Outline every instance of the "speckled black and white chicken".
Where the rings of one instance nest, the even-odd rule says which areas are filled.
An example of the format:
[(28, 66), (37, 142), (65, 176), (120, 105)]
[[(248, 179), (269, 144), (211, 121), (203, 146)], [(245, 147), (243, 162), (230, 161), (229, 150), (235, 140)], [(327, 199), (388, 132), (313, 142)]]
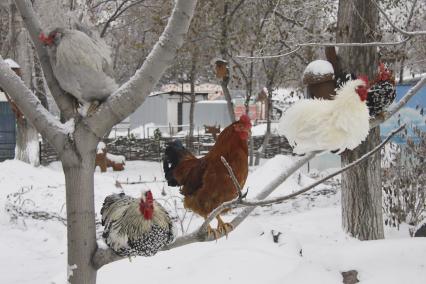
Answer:
[(384, 63), (380, 63), (378, 73), (374, 81), (370, 84), (370, 88), (368, 89), (367, 104), (369, 109), (369, 113), (370, 117), (374, 117), (385, 111), (394, 101), (396, 97), (396, 93), (395, 80), (391, 71), (387, 67)]
[(175, 234), (173, 223), (167, 211), (158, 203), (153, 198), (151, 191), (144, 192), (141, 198), (134, 198), (123, 193), (110, 195), (105, 198), (101, 211), (102, 219), (102, 224), (104, 227), (103, 237), (107, 245), (117, 254), (121, 256), (152, 256), (165, 245), (169, 244), (174, 240)]
[(74, 30), (59, 28), (52, 30), (47, 36), (42, 32), (38, 38), (46, 45), (52, 67), (53, 72), (61, 87), (63, 89), (74, 97), (87, 109), (91, 108), (94, 109), (103, 101), (107, 99), (118, 87), (113, 77), (112, 62), (109, 49), (103, 41), (91, 37), (85, 33), (78, 30)]
[[(391, 70), (383, 63), (379, 63), (378, 72), (374, 81), (370, 82), (370, 86), (368, 90), (366, 103), (369, 110), (369, 115), (373, 118), (385, 111), (394, 101), (396, 97), (396, 91), (395, 80)], [(339, 89), (343, 84), (349, 80), (354, 80), (356, 77), (356, 75), (349, 73), (341, 73), (336, 76), (336, 85)]]

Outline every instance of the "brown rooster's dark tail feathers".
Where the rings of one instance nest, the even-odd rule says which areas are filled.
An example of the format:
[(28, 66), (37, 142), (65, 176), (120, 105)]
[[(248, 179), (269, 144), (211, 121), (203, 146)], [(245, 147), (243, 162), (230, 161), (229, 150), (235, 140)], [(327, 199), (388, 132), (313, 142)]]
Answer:
[(180, 186), (180, 185), (173, 175), (173, 170), (175, 169), (182, 159), (182, 158), (188, 154), (192, 154), (183, 146), (181, 141), (177, 140), (172, 141), (174, 142), (169, 143), (165, 150), (163, 160), (163, 166), (165, 177), (167, 181), (169, 186)]

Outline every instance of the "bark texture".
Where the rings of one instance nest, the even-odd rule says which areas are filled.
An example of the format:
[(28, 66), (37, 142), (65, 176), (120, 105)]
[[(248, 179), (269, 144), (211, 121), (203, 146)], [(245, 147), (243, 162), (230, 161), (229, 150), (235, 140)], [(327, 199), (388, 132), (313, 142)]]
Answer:
[[(380, 165), (380, 154), (376, 154), (360, 165), (349, 170), (342, 174), (342, 219), (343, 227), (348, 233), (361, 240), (367, 240), (380, 239), (384, 237), (383, 225)], [(367, 0), (340, 0), (338, 13), (337, 42), (370, 42), (376, 39), (375, 32), (379, 17), (379, 12), (374, 4)], [(339, 49), (340, 63), (340, 70), (368, 75), (369, 79), (373, 77), (377, 64), (377, 56), (376, 47), (343, 47)], [(380, 131), (377, 127), (370, 130), (369, 136), (361, 145), (352, 151), (345, 151), (341, 156), (342, 166), (346, 165), (360, 157), (380, 143)]]
[[(23, 21), (16, 12), (16, 6), (10, 1), (10, 7), (12, 18), (10, 22), (12, 34), (12, 41), (11, 45), (13, 50), (13, 56), (20, 66), (23, 81), (28, 88), (32, 88), (32, 83), (33, 65), (34, 65), (32, 48), (29, 39), (28, 33), (24, 27)], [(15, 159), (28, 163), (34, 166), (38, 166), (40, 164), (39, 157), (39, 153), (38, 132), (31, 123), (25, 118), (17, 120), (17, 125), (15, 155)]]
[(126, 117), (143, 103), (144, 99), (152, 90), (167, 67), (172, 63), (177, 50), (181, 47), (195, 8), (196, 0), (175, 0), (175, 7), (165, 30), (143, 65), (136, 73), (131, 80), (126, 83), (105, 102), (92, 116), (82, 117), (74, 113), (69, 99), (59, 87), (53, 75), (45, 48), (37, 38), (41, 30), (40, 24), (29, 0), (15, 0), (31, 37), (40, 60), (47, 83), (63, 115), (68, 121), (63, 124), (50, 114), (36, 97), (8, 67), (0, 57), (0, 86), (8, 92), (27, 118), (57, 151), (62, 162), (66, 183), (67, 230), (68, 238), (68, 283), (75, 284), (95, 284), (97, 267), (93, 265), (92, 258), (97, 249), (96, 240), (94, 194), (94, 172), (96, 149), (98, 143), (101, 138), (112, 126)]

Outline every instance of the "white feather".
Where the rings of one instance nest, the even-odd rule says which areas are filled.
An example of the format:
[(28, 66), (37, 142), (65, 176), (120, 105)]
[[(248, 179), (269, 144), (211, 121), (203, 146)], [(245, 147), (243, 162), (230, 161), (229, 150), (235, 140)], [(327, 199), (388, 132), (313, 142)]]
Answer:
[(279, 125), (279, 133), (283, 135), (288, 139), (290, 144), (294, 147), (293, 151), (297, 154), (302, 154), (313, 151), (324, 150), (332, 151), (335, 150), (353, 149), (361, 143), (367, 137), (369, 130), (369, 113), (365, 101), (361, 101), (355, 90), (358, 86), (366, 84), (361, 80), (353, 80), (347, 82), (343, 87), (338, 90), (334, 100), (329, 100), (307, 99), (296, 102), (284, 115), (281, 119)]
[(53, 71), (59, 83), (63, 89), (74, 96), (82, 103), (90, 102), (94, 100), (100, 101), (104, 100), (115, 91), (118, 87), (112, 75), (110, 52), (108, 48), (103, 42), (91, 38), (84, 33), (77, 30), (62, 30), (62, 38), (58, 46), (49, 50)]

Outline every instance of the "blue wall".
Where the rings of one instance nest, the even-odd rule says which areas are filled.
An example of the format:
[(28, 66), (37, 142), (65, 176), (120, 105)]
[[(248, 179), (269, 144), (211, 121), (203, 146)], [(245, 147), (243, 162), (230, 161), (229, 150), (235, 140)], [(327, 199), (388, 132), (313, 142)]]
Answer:
[[(426, 113), (426, 86), (423, 86), (423, 88), (419, 90), (415, 96), (411, 98), (407, 105), (392, 117), (381, 125), (381, 136), (387, 136), (387, 134), (398, 126), (398, 119), (403, 123), (407, 123), (407, 125), (414, 125), (421, 128), (426, 132), (426, 115), (422, 116), (420, 113), (420, 109), (424, 108), (425, 115)], [(411, 84), (397, 85), (397, 95), (396, 102), (400, 100), (416, 83)], [(404, 141), (395, 137), (394, 142), (402, 143)], [(418, 108), (416, 111), (416, 106)]]
[(15, 115), (11, 109), (8, 102), (0, 102), (0, 161), (7, 159), (14, 159), (14, 152), (16, 141), (16, 133), (15, 126), (16, 128), (15, 119)]

